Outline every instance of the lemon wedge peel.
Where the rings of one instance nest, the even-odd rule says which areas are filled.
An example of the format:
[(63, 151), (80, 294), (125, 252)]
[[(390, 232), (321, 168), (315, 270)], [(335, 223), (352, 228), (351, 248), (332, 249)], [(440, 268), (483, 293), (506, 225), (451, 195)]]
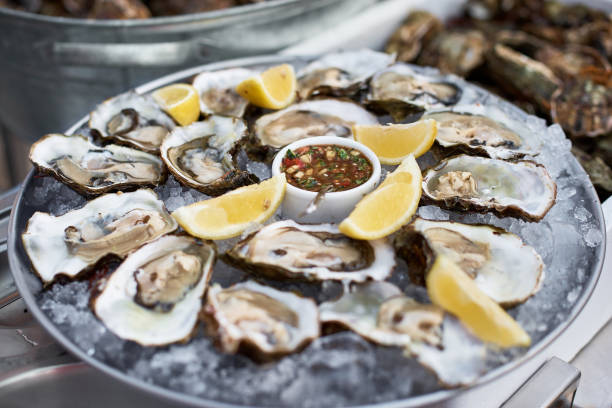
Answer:
[(238, 188), (221, 196), (198, 202), (179, 208), (171, 214), (188, 233), (199, 238), (216, 240), (229, 238), (237, 236), (254, 225), (263, 223), (273, 215), (283, 200), (286, 189), (286, 179), (284, 173), (256, 184)]
[(283, 64), (272, 67), (260, 74), (250, 77), (246, 79), (236, 86), (236, 92), (251, 103), (257, 106), (269, 109), (283, 109), (292, 103), (296, 96), (297, 82), (294, 69), (290, 64)]
[(181, 83), (177, 83), (166, 86), (153, 92), (152, 97), (179, 125), (186, 126), (194, 122), (199, 118), (200, 112), (200, 104), (197, 90), (192, 85)]
[(415, 157), (419, 157), (427, 152), (433, 144), (437, 135), (438, 123), (432, 119), (427, 119), (418, 122), (407, 124), (371, 125), (353, 125), (353, 132), (355, 140), (367, 146), (376, 154), (382, 164), (393, 165), (399, 164), (412, 153)]
[(454, 315), (478, 337), (485, 342), (491, 343), (502, 348), (521, 346), (528, 346), (532, 343), (530, 337), (520, 325), (503, 309), (494, 301), (481, 291), (473, 280), (454, 263), (444, 256), (439, 254), (426, 277), (426, 285), (428, 293), (432, 302)]
[(417, 210), (421, 194), (421, 187), (422, 179), (421, 172), (413, 156), (409, 155), (394, 172), (390, 173), (380, 186), (363, 198), (356, 206), (349, 216), (340, 223), (339, 230), (344, 234), (352, 238), (369, 240), (383, 238), (398, 230), (409, 221)]

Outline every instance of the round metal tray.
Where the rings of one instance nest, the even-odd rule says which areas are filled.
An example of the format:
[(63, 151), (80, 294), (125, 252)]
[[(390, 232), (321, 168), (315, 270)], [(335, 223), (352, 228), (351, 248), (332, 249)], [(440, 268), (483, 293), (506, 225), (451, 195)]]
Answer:
[[(240, 406), (235, 404), (216, 400), (205, 399), (161, 387), (130, 376), (126, 371), (109, 365), (91, 356), (54, 324), (46, 313), (41, 309), (37, 299), (42, 289), (41, 283), (32, 272), (20, 238), (29, 217), (37, 210), (45, 210), (44, 206), (34, 205), (30, 202), (35, 186), (35, 172), (31, 172), (26, 179), (17, 199), (10, 221), (8, 246), (11, 269), (20, 292), (33, 314), (55, 339), (80, 359), (108, 374), (126, 383), (162, 397), (193, 406), (226, 408)], [(527, 352), (492, 370), (478, 380), (474, 386), (488, 382), (516, 368), (537, 354), (558, 336), (573, 320), (587, 301), (596, 283), (602, 267), (605, 241), (603, 238), (597, 245), (590, 246), (576, 255), (576, 259), (582, 263), (582, 270), (572, 277), (573, 281), (561, 282), (561, 289), (568, 291), (580, 282), (582, 288), (560, 322), (540, 336)], [(301, 65), (312, 58), (306, 57), (299, 58), (276, 56), (241, 59), (197, 67), (167, 76), (139, 87), (136, 91), (144, 93), (170, 83), (188, 80), (194, 75), (204, 70), (211, 70), (237, 66), (261, 67), (286, 62)], [(570, 198), (563, 198), (582, 205), (591, 213), (593, 222), (605, 237), (602, 210), (593, 186), (587, 182), (583, 182), (578, 186), (574, 195)], [(372, 405), (389, 408), (394, 407), (414, 407), (438, 402), (448, 399), (461, 392), (461, 388), (451, 390), (439, 390), (426, 394), (407, 397)], [(566, 164), (568, 176), (576, 175), (586, 180), (586, 175), (573, 157), (569, 156)], [(85, 117), (66, 132), (75, 133), (86, 121)], [(549, 271), (547, 280), (555, 279), (554, 271)], [(553, 310), (562, 306), (553, 304)], [(568, 218), (567, 223), (577, 222)], [(549, 255), (554, 259), (555, 253)]]

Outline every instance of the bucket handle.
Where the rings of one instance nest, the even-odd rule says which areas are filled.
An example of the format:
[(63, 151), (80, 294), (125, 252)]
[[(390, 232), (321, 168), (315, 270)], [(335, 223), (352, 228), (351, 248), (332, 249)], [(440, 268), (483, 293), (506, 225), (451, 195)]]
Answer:
[(253, 54), (253, 50), (237, 47), (219, 46), (209, 39), (200, 38), (181, 41), (150, 43), (89, 43), (67, 42), (56, 42), (51, 45), (50, 53), (56, 64), (61, 65), (118, 67), (156, 67), (181, 65), (196, 59), (204, 60), (221, 59), (235, 55), (248, 55)]

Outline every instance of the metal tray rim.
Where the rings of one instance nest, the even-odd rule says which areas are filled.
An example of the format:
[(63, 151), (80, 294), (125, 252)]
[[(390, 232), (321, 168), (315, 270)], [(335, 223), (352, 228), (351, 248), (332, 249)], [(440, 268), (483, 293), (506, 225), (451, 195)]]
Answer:
[[(17, 236), (16, 221), (19, 215), (19, 209), (14, 205), (10, 217), (8, 251), (11, 272), (19, 291), (37, 320), (55, 339), (75, 356), (90, 365), (119, 380), (146, 392), (152, 393), (165, 399), (195, 407), (218, 408), (241, 408), (245, 406), (209, 400), (162, 388), (128, 376), (124, 372), (104, 364), (88, 355), (63, 334), (37, 306), (34, 296), (27, 288), (25, 281), (20, 272), (20, 262), (17, 258), (17, 245), (20, 241)], [(588, 283), (568, 318), (522, 356), (487, 373), (474, 384), (469, 387), (438, 391), (401, 400), (354, 406), (345, 408), (407, 408), (442, 402), (450, 399), (462, 391), (488, 383), (521, 366), (547, 347), (571, 324), (587, 303), (600, 277), (603, 266), (606, 247), (606, 231), (603, 211), (594, 187), (590, 182), (586, 188), (598, 202), (596, 217), (602, 221), (603, 240), (599, 250), (601, 255), (595, 269), (595, 275)], [(310, 55), (296, 56), (268, 55), (229, 60), (210, 64), (205, 64), (171, 74), (137, 87), (135, 92), (144, 93), (179, 80), (188, 78), (204, 70), (213, 70), (236, 66), (257, 65), (286, 62), (290, 60), (309, 60), (316, 56)], [(89, 120), (87, 115), (66, 131), (67, 134), (73, 133)], [(22, 202), (24, 190), (21, 186), (14, 204)], [(29, 183), (36, 171), (31, 170), (22, 185)]]

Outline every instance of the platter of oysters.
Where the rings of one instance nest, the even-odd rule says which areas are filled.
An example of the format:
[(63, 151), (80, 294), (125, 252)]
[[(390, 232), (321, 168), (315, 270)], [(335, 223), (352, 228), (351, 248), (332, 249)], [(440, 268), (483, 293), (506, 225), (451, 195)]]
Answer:
[[(198, 406), (273, 406), (314, 407), (372, 405), (400, 401), (407, 407), (438, 401), (507, 372), (540, 351), (569, 324), (587, 300), (600, 272), (605, 239), (599, 200), (586, 174), (573, 157), (562, 130), (453, 75), (396, 61), (394, 55), (360, 49), (313, 57), (262, 57), (212, 64), (184, 71), (104, 101), (65, 134), (47, 134), (32, 146), (30, 158), (35, 167), (26, 180), (12, 215), (8, 253), (16, 283), (33, 314), (70, 351), (101, 370), (145, 390)], [(411, 197), (414, 202), (394, 228), (365, 238), (344, 225), (363, 207), (396, 183), (417, 186)], [(376, 149), (360, 143), (357, 128), (409, 127), (422, 122), (434, 129), (430, 146), (401, 160), (400, 166), (386, 164)], [(280, 67), (294, 82), (284, 107), (269, 109), (243, 87), (246, 80), (262, 84)], [(186, 125), (159, 98), (159, 88), (178, 83), (197, 92), (197, 118)], [(324, 201), (364, 188), (343, 216), (326, 219)], [(304, 208), (289, 212), (290, 195), (307, 190), (315, 199), (300, 200)], [(383, 212), (395, 211), (407, 197), (396, 195), (382, 203)], [(263, 199), (263, 209), (253, 209), (265, 188), (275, 193)], [(232, 233), (213, 235), (212, 228)], [(366, 220), (382, 218), (373, 212)]]

